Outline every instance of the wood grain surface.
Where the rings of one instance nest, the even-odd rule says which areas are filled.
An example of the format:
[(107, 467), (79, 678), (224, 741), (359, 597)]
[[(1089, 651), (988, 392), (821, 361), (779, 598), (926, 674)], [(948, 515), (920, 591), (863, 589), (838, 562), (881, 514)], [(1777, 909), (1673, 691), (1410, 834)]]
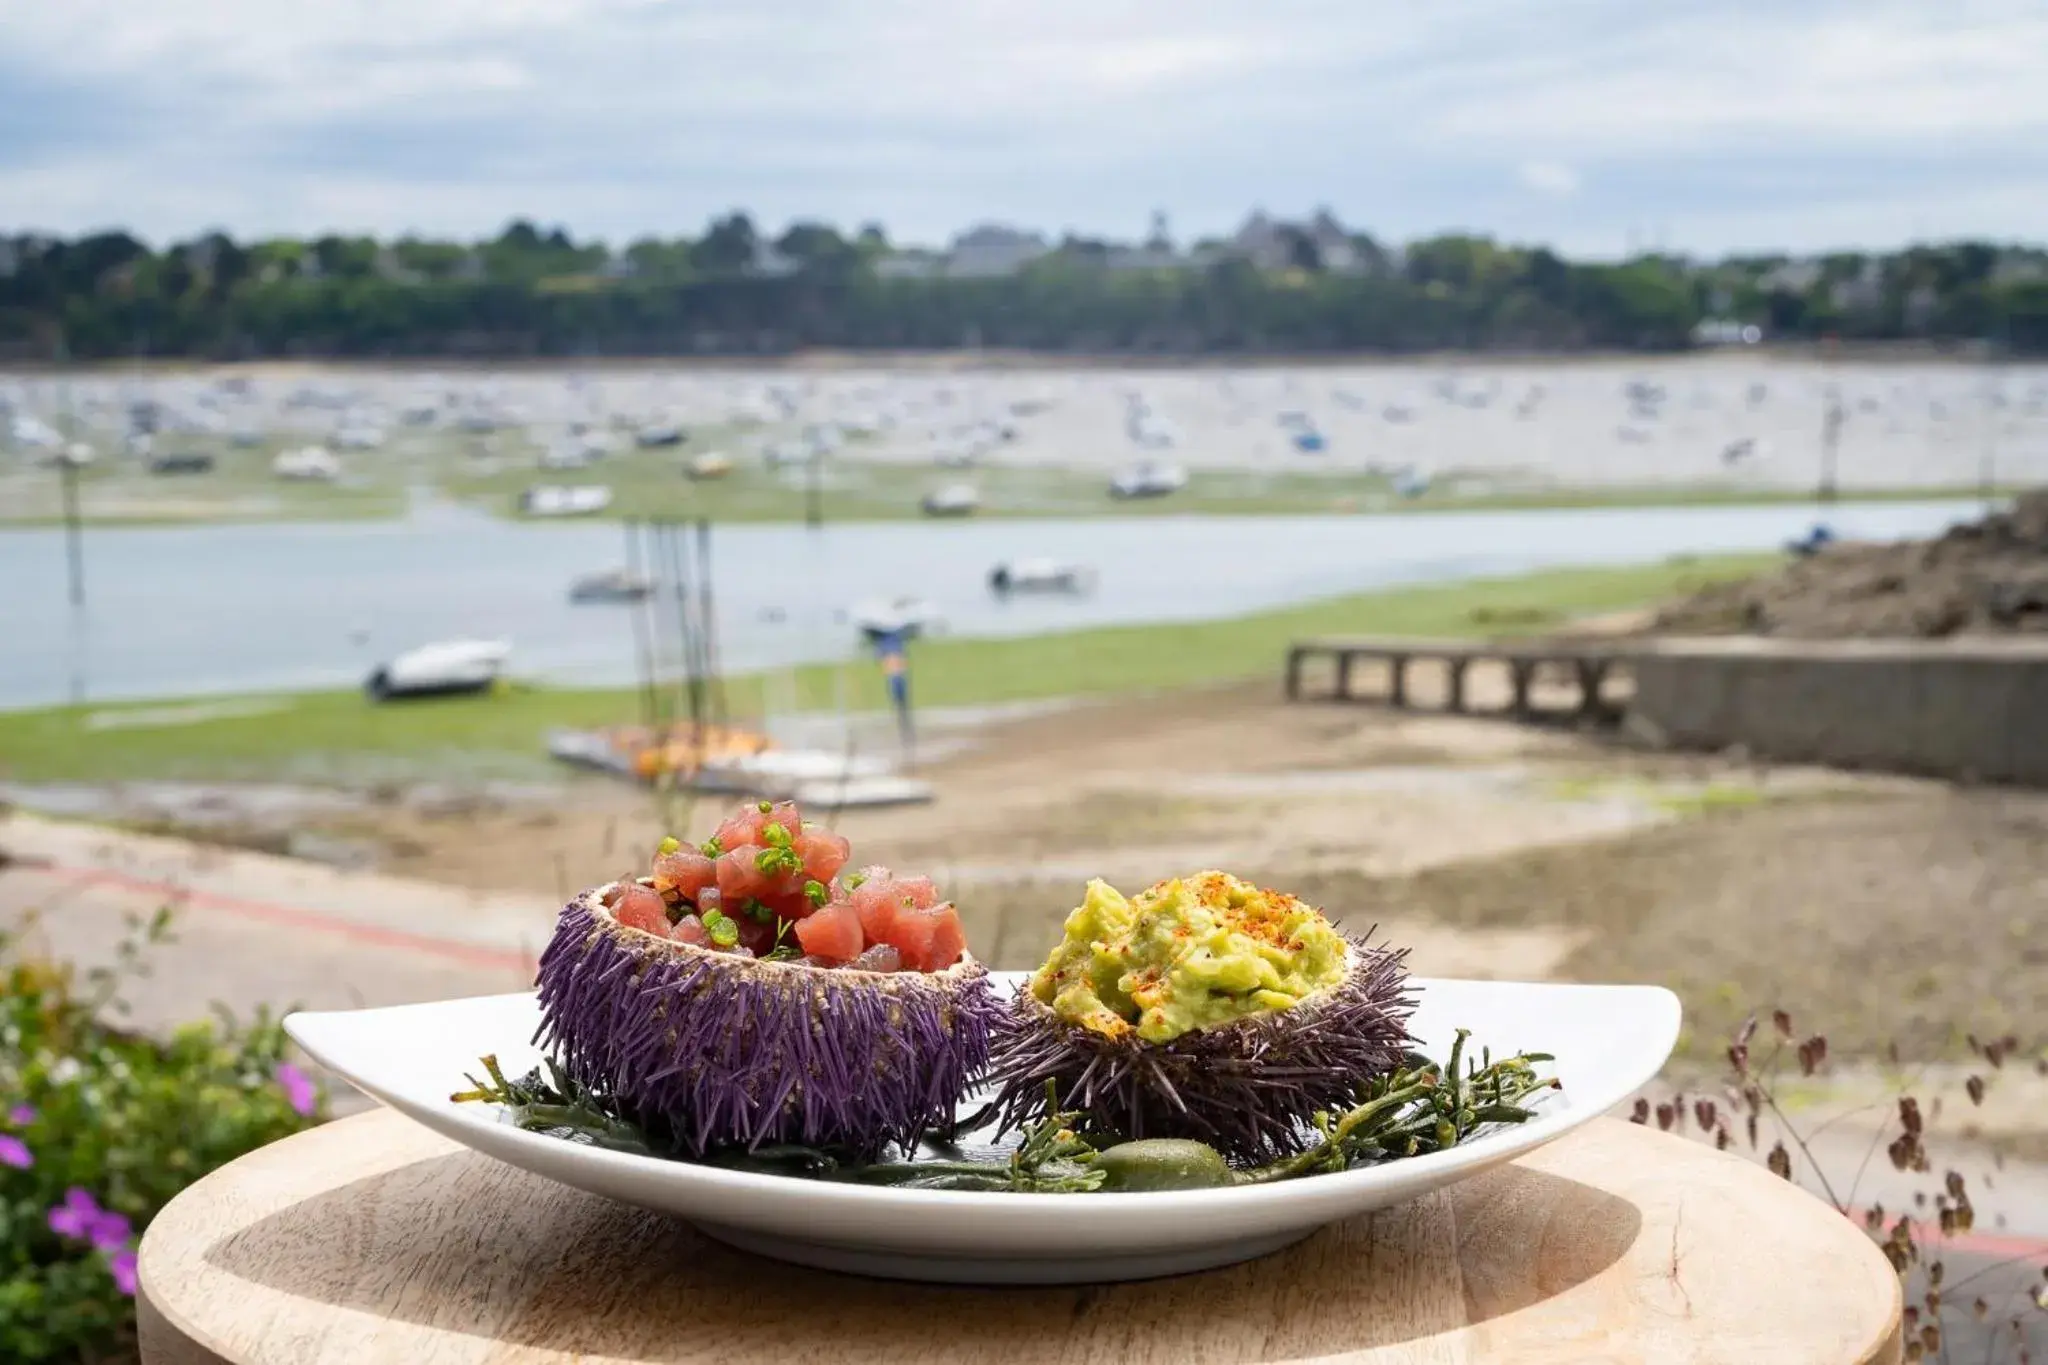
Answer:
[(145, 1365), (517, 1365), (640, 1362), (1059, 1362), (1400, 1362), (1609, 1362), (1822, 1365), (1900, 1360), (1898, 1280), (1864, 1235), (1839, 1214), (1752, 1164), (1641, 1127), (1604, 1119), (1516, 1162), (1404, 1207), (1330, 1226), (1292, 1249), (1238, 1267), (1166, 1280), (1085, 1288), (987, 1290), (887, 1283), (783, 1266), (720, 1246), (684, 1224), (567, 1188), (474, 1154), (386, 1110), (327, 1125), (253, 1153), (186, 1190), (156, 1218), (141, 1244), (139, 1305)]

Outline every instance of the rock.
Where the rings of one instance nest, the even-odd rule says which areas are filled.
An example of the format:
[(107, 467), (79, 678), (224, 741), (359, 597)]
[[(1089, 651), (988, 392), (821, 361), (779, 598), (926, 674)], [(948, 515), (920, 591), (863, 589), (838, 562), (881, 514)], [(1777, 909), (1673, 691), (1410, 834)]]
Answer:
[(1802, 638), (1948, 637), (1956, 635), (2048, 632), (2048, 489), (2021, 496), (2010, 512), (1994, 513), (1928, 541), (1885, 544), (1836, 543), (1807, 558), (1743, 582), (1715, 585), (1658, 612), (1652, 630), (1672, 634), (1755, 634)]

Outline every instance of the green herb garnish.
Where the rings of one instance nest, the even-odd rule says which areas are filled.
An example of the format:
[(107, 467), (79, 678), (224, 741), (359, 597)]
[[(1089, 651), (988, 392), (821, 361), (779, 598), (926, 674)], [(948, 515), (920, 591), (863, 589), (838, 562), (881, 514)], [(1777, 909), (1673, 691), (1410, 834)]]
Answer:
[(757, 852), (754, 859), (756, 870), (764, 874), (793, 874), (802, 870), (802, 861), (792, 848), (784, 845), (764, 848)]

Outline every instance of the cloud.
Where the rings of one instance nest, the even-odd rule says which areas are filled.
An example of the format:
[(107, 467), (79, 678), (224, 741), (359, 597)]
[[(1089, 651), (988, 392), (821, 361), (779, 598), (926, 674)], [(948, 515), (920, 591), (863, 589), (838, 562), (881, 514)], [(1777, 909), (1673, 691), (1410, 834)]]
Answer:
[(800, 216), (884, 221), (900, 239), (931, 241), (984, 218), (1135, 238), (1158, 207), (1184, 236), (1228, 231), (1252, 207), (1299, 215), (1327, 203), (1349, 222), (1396, 240), (1454, 227), (1607, 254), (1645, 233), (1688, 250), (1883, 244), (1930, 232), (2023, 237), (2048, 220), (2048, 180), (2031, 171), (2048, 130), (2048, 86), (2031, 69), (2048, 46), (2048, 14), (2029, 0), (1954, 0), (1936, 10), (1905, 0), (1724, 0), (1709, 9), (1591, 0), (1456, 0), (1428, 8), (1312, 0), (1058, 0), (791, 0), (747, 8), (674, 0), (346, 0), (292, 7), (265, 0), (70, 0), (17, 6), (0, 32), (0, 206), (58, 231), (122, 222), (159, 241), (220, 225), (244, 234), (338, 229), (482, 235), (521, 215), (610, 239), (694, 231), (711, 215), (742, 205), (772, 225)]
[(1524, 161), (1517, 169), (1517, 177), (1522, 185), (1540, 194), (1562, 198), (1574, 194), (1580, 186), (1580, 177), (1572, 168), (1559, 162), (1547, 160)]

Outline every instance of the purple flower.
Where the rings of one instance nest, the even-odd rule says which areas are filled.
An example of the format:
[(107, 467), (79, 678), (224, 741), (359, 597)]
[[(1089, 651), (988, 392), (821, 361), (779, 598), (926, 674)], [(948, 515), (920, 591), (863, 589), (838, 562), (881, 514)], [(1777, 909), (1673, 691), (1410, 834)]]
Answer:
[(73, 1187), (67, 1190), (63, 1203), (50, 1208), (48, 1215), (48, 1226), (61, 1236), (78, 1240), (90, 1240), (101, 1219), (107, 1215), (92, 1195), (82, 1188)]
[(104, 1252), (115, 1252), (127, 1246), (133, 1238), (133, 1227), (128, 1218), (110, 1210), (102, 1210), (89, 1223), (86, 1229), (86, 1235), (96, 1250)]
[(25, 1104), (15, 1106), (8, 1111), (7, 1118), (8, 1122), (17, 1127), (25, 1127), (35, 1122), (39, 1112), (33, 1107)]
[(283, 1090), (290, 1105), (300, 1116), (311, 1116), (315, 1111), (318, 1101), (316, 1086), (306, 1073), (291, 1062), (279, 1064), (274, 1077)]
[(0, 1163), (18, 1169), (28, 1169), (34, 1165), (33, 1155), (29, 1148), (18, 1138), (11, 1135), (0, 1135)]
[(117, 1287), (124, 1296), (133, 1297), (136, 1291), (137, 1277), (137, 1255), (133, 1249), (123, 1249), (109, 1257), (108, 1267)]

